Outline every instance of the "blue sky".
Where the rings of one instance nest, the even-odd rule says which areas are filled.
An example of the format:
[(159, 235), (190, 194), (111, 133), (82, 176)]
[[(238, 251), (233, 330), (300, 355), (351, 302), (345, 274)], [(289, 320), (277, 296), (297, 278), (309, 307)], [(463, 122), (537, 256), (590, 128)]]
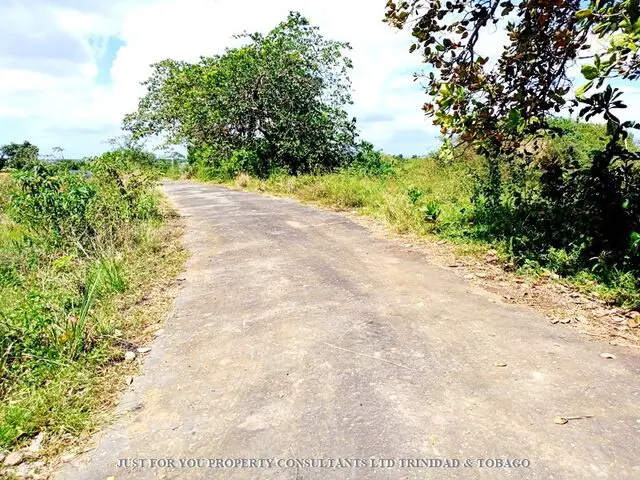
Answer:
[(39, 145), (42, 153), (50, 153), (53, 146), (63, 146), (67, 158), (98, 154), (104, 150), (106, 139), (120, 134), (120, 121), (125, 114), (135, 109), (139, 96), (145, 92), (140, 85), (150, 74), (149, 64), (167, 58), (195, 61), (201, 56), (219, 53), (232, 42), (231, 35), (245, 31), (266, 31), (284, 18), (290, 10), (299, 10), (320, 26), (325, 36), (350, 42), (354, 48), (351, 54), (355, 67), (352, 73), (354, 105), (349, 109), (358, 119), (362, 137), (388, 152), (405, 154), (424, 153), (437, 145), (438, 132), (420, 111), (425, 98), (420, 87), (413, 82), (412, 73), (420, 67), (420, 56), (407, 54), (411, 39), (405, 32), (397, 33), (382, 22), (385, 1), (357, 0), (345, 3), (337, 0), (274, 0), (270, 2), (245, 0), (242, 14), (238, 14), (237, 2), (225, 0), (115, 0), (107, 2), (95, 0), (3, 0), (0, 6), (0, 143), (28, 140)]
[(125, 42), (119, 38), (114, 36), (109, 36), (105, 37), (99, 37), (93, 41), (94, 48), (101, 49), (96, 51), (102, 52), (96, 56), (97, 73), (95, 79), (96, 85), (110, 85), (112, 81), (111, 73), (111, 69), (116, 58), (117, 53), (121, 48), (125, 46)]
[[(106, 148), (105, 141), (119, 134), (122, 117), (135, 109), (144, 88), (139, 84), (150, 75), (150, 64), (166, 58), (196, 62), (200, 56), (220, 53), (233, 42), (232, 35), (245, 31), (267, 31), (285, 18), (290, 10), (299, 10), (318, 26), (326, 37), (351, 42), (354, 67), (352, 74), (354, 104), (349, 111), (358, 118), (362, 138), (390, 153), (419, 154), (432, 150), (439, 143), (439, 132), (420, 110), (427, 96), (411, 74), (422, 68), (420, 55), (407, 53), (411, 40), (408, 32), (395, 31), (383, 23), (385, 0), (243, 0), (241, 10), (236, 0), (0, 0), (0, 143), (28, 140), (40, 146), (42, 153), (50, 153), (55, 145), (63, 147), (68, 158), (98, 154)], [(498, 54), (504, 42), (505, 32), (498, 28), (482, 37), (479, 47), (483, 54)], [(626, 99), (630, 108), (622, 117), (640, 118), (640, 90), (628, 84)]]

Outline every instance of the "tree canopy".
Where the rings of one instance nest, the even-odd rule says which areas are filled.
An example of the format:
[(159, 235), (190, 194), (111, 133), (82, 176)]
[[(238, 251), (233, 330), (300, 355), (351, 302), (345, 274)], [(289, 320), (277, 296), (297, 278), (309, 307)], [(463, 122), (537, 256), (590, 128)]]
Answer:
[(0, 147), (0, 170), (5, 167), (20, 169), (37, 161), (39, 150), (37, 146), (25, 141), (21, 144), (13, 142)]
[[(609, 123), (611, 132), (637, 126), (631, 122), (622, 125), (612, 110), (623, 107), (619, 89), (610, 86), (614, 78), (637, 79), (640, 71), (638, 48), (640, 41), (640, 11), (637, 0), (616, 1), (612, 0), (540, 0), (406, 1), (388, 0), (385, 20), (400, 29), (411, 23), (414, 42), (410, 50), (422, 52), (425, 63), (431, 67), (428, 77), (429, 94), (433, 99), (423, 107), (445, 134), (453, 134), (492, 152), (513, 152), (525, 136), (548, 127), (548, 116), (582, 103), (581, 116), (587, 118), (601, 113)], [(505, 26), (508, 37), (502, 52), (493, 59), (478, 52), (479, 41), (497, 26)], [(568, 75), (569, 68), (577, 62), (581, 62), (581, 70), (587, 83), (578, 89), (576, 98), (571, 98), (572, 79)], [(594, 86), (607, 88), (588, 97), (585, 93)]]
[(147, 93), (141, 100), (137, 111), (125, 117), (124, 126), (138, 138), (151, 135), (163, 135), (168, 144), (187, 144), (192, 155), (215, 166), (233, 157), (252, 173), (265, 174), (276, 166), (294, 173), (332, 168), (349, 162), (356, 153), (355, 119), (350, 119), (343, 107), (351, 103), (349, 73), (351, 62), (343, 53), (350, 48), (348, 44), (326, 39), (299, 13), (291, 13), (287, 19), (266, 35), (245, 33), (236, 37), (248, 42), (242, 46), (225, 50), (225, 54), (202, 58), (195, 64), (167, 59), (153, 66), (153, 75), (146, 81)]

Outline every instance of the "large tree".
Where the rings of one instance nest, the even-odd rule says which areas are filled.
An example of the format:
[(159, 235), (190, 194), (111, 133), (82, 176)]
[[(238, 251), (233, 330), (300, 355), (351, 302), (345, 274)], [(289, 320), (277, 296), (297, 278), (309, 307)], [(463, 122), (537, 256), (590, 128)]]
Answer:
[(349, 161), (355, 153), (355, 120), (349, 118), (343, 107), (351, 102), (348, 72), (352, 64), (343, 52), (349, 48), (348, 44), (325, 39), (314, 26), (298, 13), (291, 13), (287, 19), (266, 35), (256, 33), (239, 35), (247, 43), (243, 46), (226, 50), (223, 55), (203, 58), (196, 64), (167, 60), (154, 65), (154, 72), (146, 83), (148, 92), (140, 101), (138, 111), (125, 117), (124, 126), (137, 137), (149, 135), (163, 135), (168, 143), (187, 145), (191, 151), (206, 155), (210, 163), (222, 162), (239, 151), (243, 152), (242, 158), (254, 158), (253, 169), (263, 173), (274, 167), (283, 167), (294, 173), (335, 167)]

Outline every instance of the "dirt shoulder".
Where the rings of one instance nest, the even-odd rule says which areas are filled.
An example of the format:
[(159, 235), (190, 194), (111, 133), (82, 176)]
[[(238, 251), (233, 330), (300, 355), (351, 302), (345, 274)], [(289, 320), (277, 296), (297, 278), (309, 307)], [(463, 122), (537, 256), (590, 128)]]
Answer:
[(383, 223), (370, 218), (343, 211), (339, 212), (371, 230), (377, 235), (402, 244), (405, 248), (419, 252), (427, 262), (437, 265), (484, 289), (492, 295), (492, 301), (510, 304), (526, 305), (544, 314), (550, 323), (559, 328), (575, 328), (589, 337), (604, 340), (613, 345), (620, 345), (636, 349), (640, 348), (640, 312), (620, 308), (607, 304), (603, 301), (581, 293), (556, 275), (539, 276), (520, 274), (514, 270), (512, 265), (500, 259), (494, 250), (487, 247), (471, 247), (433, 238), (420, 237), (416, 235), (394, 233)]

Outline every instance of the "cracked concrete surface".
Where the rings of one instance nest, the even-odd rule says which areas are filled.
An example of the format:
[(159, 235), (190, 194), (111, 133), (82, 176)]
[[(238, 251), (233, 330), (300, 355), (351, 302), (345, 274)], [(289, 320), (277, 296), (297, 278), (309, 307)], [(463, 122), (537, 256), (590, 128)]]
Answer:
[[(501, 303), (447, 271), (424, 262), (420, 255), (374, 235), (342, 216), (285, 200), (186, 182), (169, 182), (162, 187), (187, 221), (185, 244), (191, 251), (183, 287), (161, 337), (156, 340), (140, 375), (122, 400), (119, 421), (96, 437), (96, 448), (59, 472), (62, 479), (222, 478), (325, 479), (501, 478), (556, 479), (640, 478), (640, 358), (636, 352), (593, 341), (568, 328), (551, 324), (530, 309)], [(310, 468), (275, 464), (270, 468), (210, 468), (206, 462), (197, 467), (149, 468), (149, 459), (213, 459), (244, 459), (291, 459), (318, 459), (424, 459), (460, 459), (460, 468), (381, 467), (379, 462), (356, 468)], [(512, 468), (479, 467), (477, 459), (528, 459), (530, 467)], [(559, 426), (552, 421), (555, 416), (594, 415)], [(146, 467), (118, 466), (118, 459), (146, 459)], [(601, 359), (601, 352), (615, 353), (616, 359)], [(473, 460), (473, 466), (463, 467), (465, 459)]]

